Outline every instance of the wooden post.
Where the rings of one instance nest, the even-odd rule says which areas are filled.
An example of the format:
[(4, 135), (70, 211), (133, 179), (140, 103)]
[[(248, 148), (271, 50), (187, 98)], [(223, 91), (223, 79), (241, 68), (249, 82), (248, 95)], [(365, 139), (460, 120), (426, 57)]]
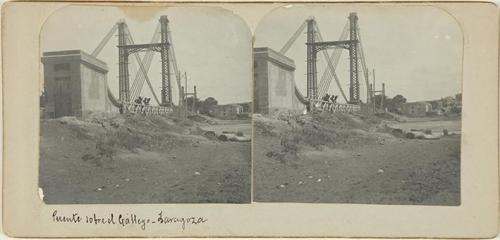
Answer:
[(187, 111), (187, 99), (188, 95), (187, 92), (188, 88), (187, 77), (187, 73), (186, 71), (184, 75), (185, 79), (185, 86), (183, 90), (184, 94), (183, 105), (186, 107), (184, 107)]
[(376, 109), (377, 108), (375, 99), (376, 93), (376, 82), (375, 73), (375, 69), (372, 70), (373, 72), (372, 76), (373, 80), (372, 91), (373, 107), (375, 111)]
[(193, 107), (192, 111), (196, 113), (197, 115), (196, 105), (197, 93), (197, 89), (195, 84), (194, 87), (194, 96), (193, 103)]
[(382, 83), (382, 98), (381, 103), (382, 109), (385, 113), (385, 96), (386, 98), (385, 89), (385, 83)]

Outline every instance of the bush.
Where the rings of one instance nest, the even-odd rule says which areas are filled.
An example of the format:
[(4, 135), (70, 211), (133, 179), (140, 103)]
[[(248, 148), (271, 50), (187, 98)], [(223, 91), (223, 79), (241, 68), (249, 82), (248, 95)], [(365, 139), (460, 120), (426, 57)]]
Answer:
[(273, 131), (275, 127), (270, 124), (266, 124), (265, 122), (261, 121), (254, 121), (254, 126), (255, 132), (260, 134), (264, 136), (274, 136), (276, 135)]

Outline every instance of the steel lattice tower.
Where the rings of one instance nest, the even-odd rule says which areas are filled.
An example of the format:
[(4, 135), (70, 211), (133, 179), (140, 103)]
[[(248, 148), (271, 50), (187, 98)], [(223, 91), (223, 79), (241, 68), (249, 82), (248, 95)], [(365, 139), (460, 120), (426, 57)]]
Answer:
[(307, 21), (307, 61), (306, 59), (307, 65), (307, 99), (317, 99), (317, 85), (316, 52), (314, 44), (315, 42), (315, 32), (314, 28), (315, 26), (315, 22), (314, 18), (309, 18)]
[(169, 50), (170, 45), (168, 41), (168, 25), (169, 21), (167, 16), (161, 16), (159, 21), (161, 26), (161, 42), (162, 44), (160, 54), (161, 54), (162, 76), (161, 100), (161, 104), (163, 105), (172, 104), (171, 83), (171, 78), (169, 53), (170, 49)]
[[(119, 100), (123, 102), (130, 102), (129, 82), (128, 59), (128, 50), (124, 48), (119, 48)], [(123, 20), (118, 23), (118, 45), (123, 46), (127, 45), (127, 37), (125, 31), (126, 24)]]
[(358, 48), (359, 42), (358, 44), (357, 24), (358, 18), (356, 13), (350, 13), (349, 17), (350, 27), (350, 40), (354, 42), (354, 43), (350, 45), (349, 49), (350, 63), (350, 88), (349, 86), (350, 97), (349, 101), (354, 104), (358, 104), (360, 100), (359, 75), (358, 77)]

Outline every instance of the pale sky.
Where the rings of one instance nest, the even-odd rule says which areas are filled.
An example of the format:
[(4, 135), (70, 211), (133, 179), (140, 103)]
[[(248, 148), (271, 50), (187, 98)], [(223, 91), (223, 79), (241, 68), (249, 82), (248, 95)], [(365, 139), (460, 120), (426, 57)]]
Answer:
[[(70, 6), (57, 11), (45, 22), (41, 34), (41, 52), (80, 49), (90, 54), (119, 19), (125, 19), (136, 43), (149, 43), (161, 15), (168, 15), (170, 22), (170, 27), (179, 68), (182, 73), (187, 72), (188, 78), (189, 92), (192, 92), (193, 84), (197, 85), (198, 95), (202, 100), (210, 96), (215, 97), (221, 104), (252, 101), (252, 38), (250, 29), (242, 19), (228, 11), (219, 8), (197, 7), (177, 7), (167, 8), (144, 7), (124, 8), (84, 6)], [(108, 83), (113, 92), (118, 96), (118, 61), (117, 38), (115, 35), (97, 57), (107, 63), (109, 69), (108, 76)], [(160, 56), (156, 52), (149, 73), (149, 77), (160, 99), (161, 76)], [(136, 63), (129, 67), (131, 84), (138, 68)], [(174, 79), (173, 84), (174, 103), (177, 103), (177, 85)], [(145, 83), (141, 95), (151, 97), (149, 89)], [(131, 55), (129, 60), (135, 59)]]
[[(402, 94), (409, 101), (430, 100), (452, 95), (461, 92), (462, 58), (463, 39), (461, 29), (455, 20), (444, 11), (433, 7), (403, 6), (380, 6), (376, 7), (360, 6), (302, 6), (297, 5), (287, 8), (280, 8), (266, 15), (260, 22), (256, 29), (254, 47), (269, 47), (278, 51), (308, 16), (314, 16), (325, 41), (331, 41), (338, 40), (350, 12), (357, 12), (359, 26), (368, 68), (376, 70), (377, 89), (381, 89), (380, 83), (385, 81), (387, 94), (390, 98), (397, 94)], [(305, 34), (302, 34), (286, 55), (294, 60), (296, 65), (295, 80), (304, 95), (306, 87), (306, 59)], [(348, 50), (343, 50), (337, 73), (343, 85), (344, 91), (348, 97), (349, 70), (348, 65)], [(322, 55), (318, 55), (318, 84), (325, 67)], [(366, 98), (365, 81), (361, 78), (361, 98), (364, 102)], [(329, 92), (340, 95), (337, 86), (332, 79)]]

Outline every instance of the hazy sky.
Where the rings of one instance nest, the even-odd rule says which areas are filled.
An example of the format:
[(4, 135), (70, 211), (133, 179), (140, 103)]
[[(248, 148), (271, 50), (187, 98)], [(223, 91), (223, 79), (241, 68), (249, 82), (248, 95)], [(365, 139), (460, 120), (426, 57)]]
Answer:
[[(251, 32), (244, 21), (230, 12), (219, 8), (195, 7), (169, 8), (137, 7), (120, 8), (110, 7), (72, 6), (61, 9), (54, 13), (44, 24), (41, 35), (41, 51), (52, 51), (80, 49), (90, 54), (112, 27), (120, 19), (125, 19), (133, 36), (135, 43), (149, 43), (161, 15), (168, 15), (170, 22), (170, 27), (179, 68), (182, 72), (187, 71), (189, 82), (189, 92), (192, 92), (193, 83), (197, 85), (198, 94), (201, 99), (211, 96), (215, 97), (221, 104), (238, 102), (251, 101), (252, 97), (252, 63)], [(113, 92), (118, 96), (118, 62), (117, 37), (114, 36), (100, 54), (98, 58), (106, 62), (109, 68), (108, 83)], [(156, 52), (148, 77), (160, 98), (161, 77), (160, 57)], [(136, 63), (129, 67), (131, 76), (130, 81), (131, 85), (138, 67)], [(152, 96), (145, 83), (141, 95), (146, 96)], [(174, 80), (173, 92), (175, 104), (177, 102), (177, 85)]]
[[(385, 81), (387, 95), (391, 97), (397, 94), (402, 94), (410, 101), (427, 100), (436, 99), (461, 92), (462, 50), (462, 34), (458, 24), (452, 17), (442, 10), (432, 7), (402, 6), (373, 7), (345, 6), (296, 6), (288, 8), (280, 8), (268, 14), (260, 21), (255, 33), (255, 47), (269, 47), (278, 51), (306, 18), (314, 16), (325, 41), (331, 41), (338, 40), (350, 12), (357, 12), (359, 19), (358, 23), (361, 33), (368, 68), (376, 70), (377, 89), (380, 89), (380, 83)], [(302, 34), (286, 55), (295, 60), (296, 67), (295, 78), (298, 86), (305, 95), (306, 83), (306, 59), (305, 34)], [(348, 65), (348, 51), (344, 49), (337, 73), (343, 85), (344, 92), (348, 95), (349, 70)], [(325, 68), (322, 54), (318, 56), (318, 70), (319, 74), (318, 83)], [(360, 80), (362, 100), (366, 99), (366, 91), (364, 80)], [(329, 93), (340, 94), (333, 79)]]

